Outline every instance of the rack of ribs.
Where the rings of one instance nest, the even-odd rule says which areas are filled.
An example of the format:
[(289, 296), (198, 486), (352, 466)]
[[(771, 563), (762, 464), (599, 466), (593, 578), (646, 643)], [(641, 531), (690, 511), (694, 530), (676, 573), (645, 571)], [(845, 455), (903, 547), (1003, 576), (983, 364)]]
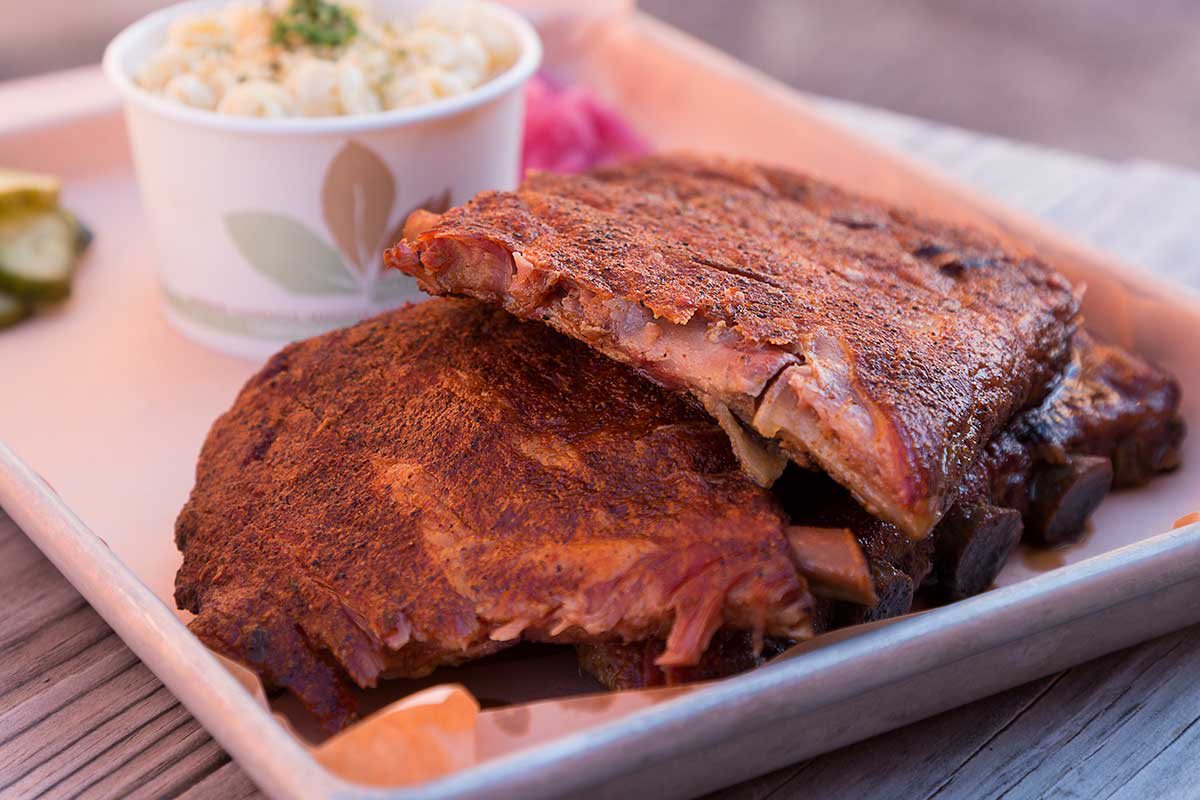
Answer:
[(404, 240), (385, 253), (386, 264), (414, 276), (428, 293), (471, 296), (502, 307), (520, 318), (542, 321), (612, 358), (632, 365), (667, 388), (692, 392), (728, 429), (740, 425), (740, 456), (756, 449), (758, 458), (745, 459), (748, 473), (765, 486), (778, 476), (786, 459), (827, 473), (848, 489), (865, 509), (917, 539), (927, 535), (956, 501), (957, 489), (991, 440), (1022, 410), (1038, 404), (1068, 363), (1072, 336), (1078, 327), (1078, 295), (1065, 279), (1031, 254), (1015, 251), (986, 236), (852, 195), (801, 174), (752, 164), (676, 155), (652, 157), (578, 176), (533, 174), (517, 192), (486, 192), (441, 216), (418, 211), (408, 220)]
[(1176, 382), (1132, 353), (1095, 341), (1080, 328), (1078, 292), (1038, 259), (980, 235), (851, 195), (795, 173), (748, 164), (668, 155), (573, 177), (536, 175), (515, 193), (486, 193), (443, 215), (416, 212), (385, 259), (432, 291), (483, 300), (435, 300), (290, 346), (271, 359), (215, 424), (201, 453), (194, 490), (177, 522), (177, 604), (197, 614), (190, 627), (205, 643), (255, 669), (268, 686), (289, 690), (332, 729), (354, 718), (350, 686), (369, 687), (388, 675), (414, 677), (527, 641), (575, 645), (583, 666), (614, 687), (703, 679), (747, 669), (812, 633), (907, 613), (918, 591), (953, 601), (989, 587), (1021, 537), (1046, 545), (1072, 539), (1111, 486), (1134, 485), (1176, 464), (1182, 431)]
[(372, 687), (382, 676), (415, 677), (525, 642), (659, 641), (654, 662), (668, 669), (697, 665), (717, 628), (745, 632), (751, 642), (809, 637), (812, 600), (788, 536), (785, 514), (772, 494), (743, 476), (725, 434), (691, 398), (662, 390), (632, 370), (548, 329), (469, 301), (435, 300), (289, 346), (270, 360), (214, 425), (200, 455), (194, 489), (176, 524), (176, 540), (184, 559), (176, 578), (176, 603), (196, 615), (190, 627), (208, 646), (255, 669), (268, 687), (289, 690), (333, 730), (355, 716), (350, 686)]
[[(1041, 404), (1020, 413), (985, 449), (958, 489), (956, 502), (928, 538), (915, 541), (890, 524), (871, 516), (827, 476), (790, 469), (777, 486), (793, 524), (844, 527), (854, 531), (874, 582), (875, 602), (868, 604), (816, 596), (812, 616), (816, 633), (906, 614), (921, 587), (935, 600), (958, 600), (989, 588), (1021, 538), (1038, 547), (1074, 541), (1111, 487), (1135, 487), (1177, 466), (1185, 428), (1179, 416), (1180, 389), (1173, 378), (1133, 353), (1099, 342), (1082, 330), (1074, 335), (1070, 361)], [(674, 670), (654, 664), (661, 642), (579, 645), (581, 665), (609, 688), (635, 688), (724, 677), (758, 666), (791, 644), (774, 638), (758, 649), (739, 631), (721, 630), (697, 665)]]

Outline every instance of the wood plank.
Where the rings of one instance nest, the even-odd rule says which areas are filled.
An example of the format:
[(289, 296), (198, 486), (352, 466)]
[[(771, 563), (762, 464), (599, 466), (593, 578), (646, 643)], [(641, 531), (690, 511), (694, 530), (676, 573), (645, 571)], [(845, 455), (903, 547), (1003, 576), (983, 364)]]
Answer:
[[(182, 706), (176, 705), (159, 725), (165, 732), (155, 734), (135, 755), (92, 783), (77, 795), (79, 800), (98, 800), (105, 798), (121, 797), (127, 800), (176, 796), (223, 766), (231, 763), (230, 758)], [(142, 738), (139, 731), (129, 739)]]
[[(37, 753), (42, 762), (7, 787), (13, 793), (50, 798), (71, 797), (132, 757), (155, 736), (167, 732), (188, 718), (184, 711), (182, 719), (171, 711), (181, 706), (150, 672), (139, 664), (140, 669), (132, 670), (95, 691), (96, 699), (83, 699), (59, 712), (59, 719), (49, 719), (24, 734), (25, 742), (16, 743), (16, 753)], [(72, 722), (64, 737), (56, 737), (52, 731), (63, 718)], [(99, 714), (79, 725), (80, 709), (95, 707)]]
[(5, 776), (3, 789), (17, 791), (23, 787), (41, 790), (47, 788), (72, 769), (86, 765), (92, 757), (134, 730), (123, 723), (140, 724), (150, 721), (174, 702), (153, 674), (134, 657), (132, 665), (107, 679), (91, 685), (85, 694), (74, 695), (77, 701), (60, 705), (51, 713), (28, 722), (18, 734), (7, 739), (0, 754), (0, 775)]
[(179, 796), (180, 800), (210, 800), (215, 797), (223, 800), (249, 800), (262, 795), (241, 769), (231, 761), (197, 783)]
[(950, 795), (966, 793), (979, 797), (998, 797), (1006, 793), (1031, 797), (1047, 796), (1058, 787), (1068, 786), (1077, 797), (1107, 798), (1159, 755), (1165, 743), (1172, 742), (1200, 718), (1200, 688), (1194, 678), (1194, 665), (1200, 655), (1200, 628), (1193, 628), (1073, 669), (1018, 720), (989, 743), (987, 758), (974, 758), (953, 774), (946, 787)]
[[(110, 630), (106, 636), (93, 645), (78, 652), (69, 660), (42, 673), (35, 679), (19, 685), (0, 697), (0, 742), (8, 749), (11, 741), (31, 726), (66, 707), (72, 702), (130, 671), (139, 664), (138, 660)], [(4, 757), (0, 755), (0, 774), (3, 774)], [(120, 685), (125, 686), (130, 679), (125, 677)]]
[(87, 602), (65, 581), (54, 581), (50, 579), (58, 572), (43, 558), (42, 563), (14, 574), (9, 572), (5, 591), (8, 601), (5, 610), (5, 628), (0, 634), (0, 649), (6, 649), (16, 646), (48, 624), (85, 607)]
[[(38, 628), (31, 637), (0, 650), (0, 700), (21, 685), (39, 678), (45, 678), (48, 671), (57, 667), (111, 634), (104, 621), (87, 605), (63, 617)], [(20, 647), (20, 653), (9, 652)]]
[[(46, 624), (39, 624), (35, 613), (0, 620), (0, 635), (6, 643), (0, 650), (0, 797), (170, 797), (186, 790), (230, 760), (220, 747), (121, 642), (4, 513), (0, 514), (0, 608), (11, 609), (10, 598), (33, 581), (44, 582), (42, 597), (76, 597), (78, 603), (56, 603), (43, 610)], [(58, 611), (77, 606), (75, 610), (53, 620)]]
[(1177, 736), (1166, 743), (1153, 758), (1141, 767), (1129, 780), (1110, 795), (1113, 800), (1143, 800), (1149, 798), (1195, 797), (1195, 789), (1200, 783), (1200, 762), (1195, 755), (1200, 749), (1200, 726), (1194, 722)]
[[(1200, 646), (1200, 630), (1197, 626), (1068, 670), (1063, 673), (947, 713), (714, 795), (732, 800), (778, 796), (852, 797), (870, 800), (899, 797), (925, 798), (1072, 797), (1191, 797), (1195, 783), (1167, 780), (1161, 764), (1173, 750), (1177, 758), (1187, 758), (1187, 744), (1200, 736), (1200, 688), (1191, 676)], [(1154, 794), (1132, 793), (1134, 787), (1153, 787)]]
[(727, 800), (761, 800), (767, 796), (810, 795), (816, 797), (853, 797), (858, 798), (925, 797), (937, 791), (955, 765), (967, 762), (995, 736), (1028, 710), (1061, 676), (1050, 676), (902, 729), (887, 733), (800, 764), (791, 766), (712, 795)]

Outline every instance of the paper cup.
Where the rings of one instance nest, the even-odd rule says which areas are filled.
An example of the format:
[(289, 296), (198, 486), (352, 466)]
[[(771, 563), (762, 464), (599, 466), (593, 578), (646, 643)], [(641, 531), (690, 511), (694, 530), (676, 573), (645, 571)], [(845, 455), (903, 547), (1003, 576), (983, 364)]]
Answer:
[[(441, 211), (487, 189), (512, 189), (519, 180), (524, 103), (522, 87), (540, 63), (541, 47), (535, 30), (514, 11), (489, 3), (479, 8), (511, 31), (520, 53), (510, 69), (464, 95), (411, 108), (358, 116), (270, 119), (227, 116), (174, 104), (136, 86), (131, 76), (163, 42), (173, 19), (226, 5), (225, 0), (181, 4), (147, 16), (118, 35), (105, 51), (104, 72), (122, 95), (144, 212), (154, 244), (167, 317), (184, 335), (216, 349), (251, 358), (265, 358), (286, 343), (355, 322), (380, 311), (423, 298), (412, 279), (382, 268), (381, 251), (396, 241), (407, 214), (418, 207)], [(412, 2), (379, 2), (380, 15), (425, 5)]]

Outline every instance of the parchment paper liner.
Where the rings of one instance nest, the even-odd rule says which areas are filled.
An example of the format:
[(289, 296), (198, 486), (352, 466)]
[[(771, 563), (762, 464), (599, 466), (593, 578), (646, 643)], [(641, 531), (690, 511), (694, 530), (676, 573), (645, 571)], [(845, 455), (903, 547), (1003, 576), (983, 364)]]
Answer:
[[(603, 692), (512, 705), (484, 710), (473, 694), (459, 683), (445, 683), (423, 689), (393, 702), (319, 744), (308, 741), (282, 712), (273, 711), (257, 674), (241, 664), (214, 652), (218, 660), (275, 719), (327, 769), (346, 780), (377, 786), (404, 786), (424, 782), (471, 766), (475, 764), (601, 724), (704, 688), (709, 682), (617, 692)], [(898, 618), (838, 630), (792, 647), (770, 663), (777, 663), (895, 622)]]
[[(602, 693), (482, 710), (474, 695), (460, 684), (447, 683), (428, 688), (396, 701), (317, 745), (305, 740), (283, 713), (272, 712), (277, 721), (308, 749), (325, 768), (347, 780), (377, 786), (399, 786), (415, 784), (460, 770), (479, 762), (617, 718), (700, 688), (701, 684), (634, 691)], [(271, 708), (257, 675), (239, 663), (213, 653), (264, 708)]]

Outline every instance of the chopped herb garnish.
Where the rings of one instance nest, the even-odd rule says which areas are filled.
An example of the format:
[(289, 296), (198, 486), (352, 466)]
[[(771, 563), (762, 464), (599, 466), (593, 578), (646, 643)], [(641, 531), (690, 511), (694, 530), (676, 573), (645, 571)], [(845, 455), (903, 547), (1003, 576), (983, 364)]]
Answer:
[(306, 44), (333, 47), (344, 45), (357, 34), (357, 27), (351, 14), (341, 6), (325, 0), (293, 0), (287, 10), (274, 21), (272, 28), (272, 42), (290, 48)]

